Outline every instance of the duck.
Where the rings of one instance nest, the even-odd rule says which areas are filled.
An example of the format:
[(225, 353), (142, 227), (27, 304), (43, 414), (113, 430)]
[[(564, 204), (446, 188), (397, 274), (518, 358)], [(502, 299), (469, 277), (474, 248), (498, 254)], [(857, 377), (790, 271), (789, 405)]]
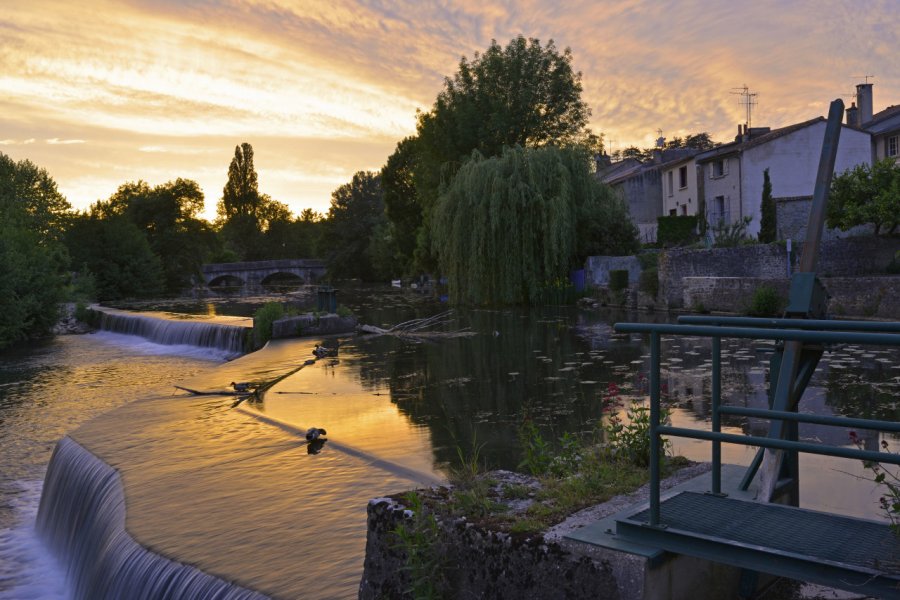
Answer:
[(326, 435), (326, 430), (321, 428), (311, 427), (306, 432), (305, 436), (307, 441), (312, 442), (318, 440), (322, 436)]
[(234, 392), (244, 393), (252, 391), (253, 387), (254, 387), (252, 383), (246, 382), (237, 382), (231, 381), (230, 386), (236, 391)]
[(338, 348), (330, 348), (316, 344), (313, 354), (318, 358), (323, 358), (329, 356), (336, 356), (338, 352)]

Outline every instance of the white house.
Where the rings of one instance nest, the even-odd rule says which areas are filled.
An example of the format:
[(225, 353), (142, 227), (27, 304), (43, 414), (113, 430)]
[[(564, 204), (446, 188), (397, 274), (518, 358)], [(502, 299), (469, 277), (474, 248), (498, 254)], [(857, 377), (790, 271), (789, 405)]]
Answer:
[[(709, 223), (715, 224), (719, 215), (727, 222), (735, 222), (746, 216), (752, 217), (747, 233), (755, 237), (760, 231), (762, 190), (765, 170), (769, 170), (773, 198), (812, 196), (827, 122), (822, 116), (811, 120), (778, 129), (756, 136), (742, 136), (740, 141), (722, 146), (697, 156), (697, 162), (701, 167), (703, 195)], [(870, 164), (872, 155), (870, 134), (853, 127), (842, 126), (835, 165), (835, 172), (840, 173), (859, 164)]]
[(675, 216), (694, 215), (698, 213), (699, 194), (696, 163), (693, 157), (701, 151), (697, 150), (690, 155), (665, 163), (661, 165), (662, 175), (663, 215)]

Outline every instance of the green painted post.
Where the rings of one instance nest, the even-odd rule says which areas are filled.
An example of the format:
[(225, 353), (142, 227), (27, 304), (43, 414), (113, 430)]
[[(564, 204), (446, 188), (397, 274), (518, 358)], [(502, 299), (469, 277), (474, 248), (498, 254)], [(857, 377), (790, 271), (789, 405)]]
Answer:
[(660, 418), (660, 334), (652, 331), (650, 340), (651, 352), (650, 379), (650, 522), (650, 526), (658, 526), (660, 522), (660, 442), (658, 430)]
[[(712, 422), (712, 431), (717, 433), (721, 431), (720, 403), (721, 399), (721, 337), (712, 337), (712, 396), (711, 400)], [(721, 494), (721, 442), (715, 440), (712, 444), (712, 494)]]

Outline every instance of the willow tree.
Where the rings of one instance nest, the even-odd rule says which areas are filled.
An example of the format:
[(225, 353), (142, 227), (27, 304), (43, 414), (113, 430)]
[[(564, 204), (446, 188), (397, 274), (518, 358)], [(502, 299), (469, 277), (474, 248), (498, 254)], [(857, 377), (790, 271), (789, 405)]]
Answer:
[(576, 254), (578, 219), (582, 207), (593, 203), (601, 195), (599, 185), (591, 175), (584, 152), (549, 147), (533, 149), (516, 148), (506, 149), (499, 157), (485, 158), (476, 152), (462, 167), (438, 199), (432, 217), (434, 247), (442, 273), (448, 277), (450, 295), (452, 302), (491, 305), (533, 303), (538, 299), (542, 288), (566, 276)]

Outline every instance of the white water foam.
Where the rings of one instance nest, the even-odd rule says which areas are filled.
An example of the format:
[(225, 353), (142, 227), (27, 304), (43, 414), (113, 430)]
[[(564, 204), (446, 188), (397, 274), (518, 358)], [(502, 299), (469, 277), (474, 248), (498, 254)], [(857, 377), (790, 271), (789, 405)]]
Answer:
[(101, 342), (114, 345), (127, 347), (131, 351), (141, 354), (150, 355), (166, 355), (181, 356), (218, 362), (227, 361), (237, 357), (239, 353), (221, 349), (183, 344), (168, 345), (156, 343), (139, 336), (103, 331), (99, 331), (93, 335)]
[(0, 528), (0, 600), (69, 600), (73, 597), (68, 590), (64, 570), (37, 536), (35, 524), (40, 500), (42, 481), (13, 482), (22, 491), (8, 497), (14, 520), (12, 526)]

